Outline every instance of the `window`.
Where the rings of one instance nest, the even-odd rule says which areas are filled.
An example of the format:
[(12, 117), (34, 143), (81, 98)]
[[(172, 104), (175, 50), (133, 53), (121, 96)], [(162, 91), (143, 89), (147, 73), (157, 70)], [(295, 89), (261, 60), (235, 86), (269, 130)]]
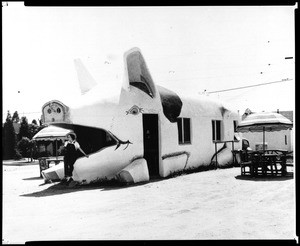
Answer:
[(178, 138), (179, 144), (186, 144), (191, 143), (190, 119), (188, 118), (177, 118), (178, 134)]
[(221, 121), (219, 120), (212, 120), (212, 137), (213, 141), (221, 141)]
[(234, 127), (234, 132), (237, 132), (236, 127), (237, 129), (238, 123), (239, 122), (235, 120), (233, 121)]

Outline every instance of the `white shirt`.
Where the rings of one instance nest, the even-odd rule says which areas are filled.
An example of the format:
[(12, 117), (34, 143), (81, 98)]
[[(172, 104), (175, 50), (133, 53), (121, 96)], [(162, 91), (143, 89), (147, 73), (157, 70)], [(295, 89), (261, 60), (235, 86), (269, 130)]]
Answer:
[(78, 150), (80, 147), (79, 143), (75, 141), (69, 142), (71, 141), (66, 141), (64, 145), (66, 147), (68, 143), (70, 144), (74, 144), (76, 150)]

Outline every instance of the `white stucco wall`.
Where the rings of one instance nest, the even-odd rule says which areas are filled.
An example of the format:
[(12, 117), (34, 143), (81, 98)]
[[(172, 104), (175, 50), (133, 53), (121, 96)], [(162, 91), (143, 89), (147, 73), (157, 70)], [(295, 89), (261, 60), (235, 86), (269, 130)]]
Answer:
[[(267, 144), (267, 148), (270, 149), (281, 149), (291, 151), (293, 150), (293, 146), (292, 142), (293, 134), (292, 130), (284, 130), (280, 131), (270, 132), (265, 132), (265, 141)], [(263, 140), (263, 133), (261, 132), (246, 132), (242, 134), (244, 135), (243, 136), (249, 140), (250, 146), (254, 151), (255, 149), (256, 144), (262, 144)], [(285, 142), (285, 135), (287, 139), (286, 140)]]
[[(181, 98), (183, 105), (181, 113), (179, 117), (190, 118), (191, 130), (191, 144), (179, 144), (178, 139), (178, 132), (177, 123), (170, 123), (163, 114), (160, 115), (161, 129), (161, 150), (162, 156), (167, 154), (186, 151), (191, 154), (188, 160), (188, 163), (185, 168), (194, 168), (202, 165), (205, 166), (209, 165), (212, 157), (215, 152), (215, 145), (212, 139), (212, 120), (222, 120), (222, 140), (233, 140), (234, 136), (234, 127), (233, 120), (239, 120), (238, 114), (231, 111), (225, 111), (223, 117), (220, 110), (221, 104), (214, 102), (209, 99), (192, 100)], [(217, 144), (217, 150), (222, 148), (223, 144)], [(240, 146), (240, 144), (235, 143), (235, 148)], [(231, 149), (231, 143), (228, 143), (228, 147)]]
[(184, 170), (184, 168), (188, 158), (187, 154), (181, 154), (181, 155), (169, 157), (162, 160), (161, 170), (160, 174), (162, 177), (166, 177), (175, 172)]

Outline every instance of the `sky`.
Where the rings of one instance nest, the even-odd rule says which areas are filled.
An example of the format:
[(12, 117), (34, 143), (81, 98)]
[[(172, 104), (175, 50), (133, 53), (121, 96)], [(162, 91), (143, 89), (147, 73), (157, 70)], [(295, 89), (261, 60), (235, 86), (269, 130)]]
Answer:
[[(8, 111), (12, 114), (16, 111), (22, 116), (26, 116), (29, 121), (40, 119), (42, 107), (49, 100), (59, 100), (67, 105), (81, 95), (73, 59), (80, 58), (99, 85), (109, 92), (109, 87), (121, 87), (121, 79), (123, 75), (123, 53), (134, 47), (140, 48), (155, 83), (183, 95), (195, 98), (208, 96), (222, 101), (234, 110), (238, 110), (242, 115), (247, 108), (253, 111), (295, 110), (295, 31), (294, 14), (296, 6), (235, 6), (127, 7), (25, 7), (22, 2), (2, 2), (2, 56), (3, 64), (2, 91), (2, 116), (4, 122)], [(281, 82), (243, 89), (214, 93), (210, 92), (272, 82)], [(291, 56), (294, 59), (284, 59)]]

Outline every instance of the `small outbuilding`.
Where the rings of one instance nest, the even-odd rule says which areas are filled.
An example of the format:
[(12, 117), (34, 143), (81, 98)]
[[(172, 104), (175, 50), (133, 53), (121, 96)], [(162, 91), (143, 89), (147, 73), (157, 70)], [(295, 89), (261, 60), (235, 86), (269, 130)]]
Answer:
[(63, 159), (63, 146), (64, 142), (67, 138), (68, 134), (74, 132), (71, 130), (62, 128), (54, 126), (49, 126), (44, 128), (36, 134), (33, 138), (35, 142), (36, 147), (37, 151), (37, 155), (39, 162), (40, 168), (40, 172), (47, 169), (51, 166), (59, 164)]

